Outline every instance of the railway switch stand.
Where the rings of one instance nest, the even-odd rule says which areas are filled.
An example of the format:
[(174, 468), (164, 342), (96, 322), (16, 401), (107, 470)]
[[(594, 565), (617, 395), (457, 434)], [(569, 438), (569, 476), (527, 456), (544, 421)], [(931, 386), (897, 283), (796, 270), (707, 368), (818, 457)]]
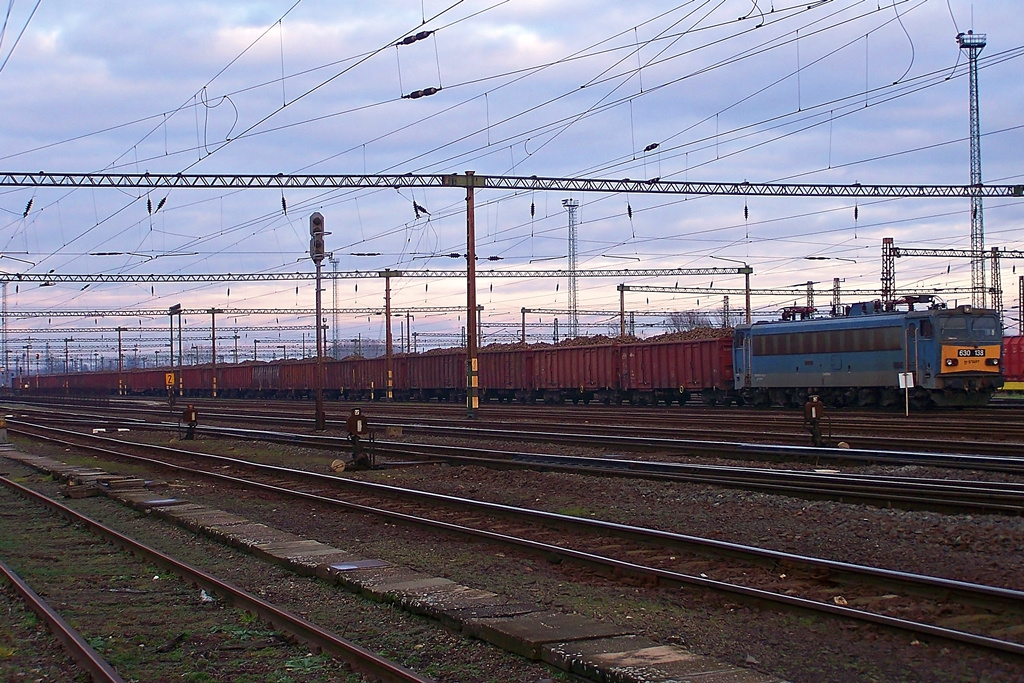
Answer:
[(820, 425), (820, 421), (824, 414), (824, 405), (819, 399), (818, 395), (810, 395), (808, 400), (804, 407), (804, 423), (806, 428), (810, 431), (812, 439), (812, 445), (816, 447), (822, 446), (822, 437)]
[(352, 442), (353, 465), (357, 468), (369, 468), (374, 465), (372, 453), (366, 448), (365, 441), (369, 440), (371, 445), (373, 441), (373, 435), (369, 427), (366, 417), (361, 414), (360, 408), (353, 408), (346, 421), (347, 438)]
[(187, 427), (185, 436), (184, 437), (185, 440), (194, 440), (195, 436), (195, 432), (198, 422), (198, 414), (193, 404), (189, 404), (183, 412), (182, 414), (181, 421), (185, 423)]

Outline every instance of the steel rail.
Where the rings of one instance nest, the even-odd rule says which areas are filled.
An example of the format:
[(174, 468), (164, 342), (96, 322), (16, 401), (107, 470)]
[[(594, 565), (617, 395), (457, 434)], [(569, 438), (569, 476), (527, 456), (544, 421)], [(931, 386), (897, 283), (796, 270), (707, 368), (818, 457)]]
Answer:
[[(549, 556), (561, 557), (631, 575), (654, 577), (665, 584), (698, 586), (763, 603), (775, 604), (812, 612), (819, 612), (972, 645), (1024, 657), (1024, 644), (989, 637), (764, 590), (642, 565), (565, 547), (407, 514), (219, 473), (196, 469), (171, 462), (124, 453), (96, 445), (89, 445), (48, 436), (38, 436), (44, 440), (83, 448), (107, 455), (130, 459), (237, 485), (395, 520), (520, 547)], [(500, 514), (520, 514), (558, 524), (593, 528), (630, 537), (645, 533), (661, 541), (674, 541), (681, 545), (698, 545), (705, 549), (718, 548), (722, 554), (756, 554), (773, 562), (802, 563), (812, 567), (829, 568), (838, 574), (873, 576), (881, 583), (923, 587), (969, 597), (976, 601), (995, 601), (1004, 606), (1011, 603), (1024, 610), (1024, 591), (1019, 591), (796, 555), (696, 537), (614, 523), (467, 499), (369, 482), (347, 479), (301, 470), (249, 462), (233, 458), (145, 444), (128, 444), (111, 439), (34, 425), (36, 429), (163, 452), (182, 454), (282, 475), (375, 491), (382, 491), (488, 510)]]
[[(0, 571), (28, 607), (45, 622), (55, 637), (63, 644), (69, 655), (91, 678), (94, 683), (126, 683), (113, 666), (108, 663), (96, 650), (92, 648), (79, 632), (73, 628), (9, 566), (0, 560)], [(0, 476), (0, 481), (5, 484), (10, 481)]]
[(46, 496), (0, 476), (1, 484), (29, 499), (48, 507), (73, 523), (79, 524), (109, 541), (209, 591), (216, 593), (235, 606), (255, 614), (273, 627), (346, 662), (357, 671), (384, 681), (399, 683), (403, 682), (430, 683), (431, 679), (426, 678), (355, 644), (299, 616), (281, 608), (197, 568), (176, 559), (152, 547), (139, 542)]

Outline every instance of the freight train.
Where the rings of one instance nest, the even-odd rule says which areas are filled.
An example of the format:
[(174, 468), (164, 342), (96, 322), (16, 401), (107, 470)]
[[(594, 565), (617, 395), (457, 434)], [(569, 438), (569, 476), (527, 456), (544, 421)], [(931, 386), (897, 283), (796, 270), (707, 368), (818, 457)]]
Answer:
[[(644, 405), (684, 403), (695, 397), (709, 405), (800, 406), (811, 392), (831, 406), (888, 406), (902, 401), (901, 376), (916, 408), (984, 405), (1001, 385), (1002, 334), (995, 312), (963, 306), (949, 310), (939, 303), (917, 311), (912, 300), (907, 310), (885, 311), (878, 301), (849, 307), (836, 317), (796, 319), (741, 325), (734, 330), (705, 331), (704, 338), (681, 338), (675, 334), (643, 341), (577, 340), (561, 345), (493, 345), (478, 350), (479, 392), (482, 401), (623, 404)], [(16, 377), (14, 386), (23, 393), (167, 395), (170, 391), (187, 396), (311, 398), (316, 388), (315, 359), (186, 366), (175, 373), (169, 368)], [(466, 389), (466, 352), (462, 348), (393, 355), (392, 386), (387, 385), (388, 370), (386, 357), (325, 359), (323, 390), (327, 400), (371, 400), (464, 401)]]
[(1016, 392), (1024, 391), (1024, 336), (1010, 336), (1003, 339), (1003, 366), (1004, 390)]

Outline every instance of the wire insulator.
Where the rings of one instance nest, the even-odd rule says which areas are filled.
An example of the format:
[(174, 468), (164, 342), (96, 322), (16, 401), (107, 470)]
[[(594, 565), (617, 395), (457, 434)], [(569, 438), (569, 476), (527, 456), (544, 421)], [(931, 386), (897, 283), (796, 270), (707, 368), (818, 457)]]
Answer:
[(163, 208), (167, 200), (167, 199), (166, 195), (165, 197), (161, 199), (158, 203), (156, 208), (155, 211), (158, 211)]
[(424, 30), (413, 35), (407, 36), (397, 43), (396, 46), (405, 45), (409, 45), (420, 40), (422, 40), (428, 37), (434, 33), (434, 31), (428, 31)]
[(153, 213), (153, 208), (151, 199), (147, 199), (147, 210), (150, 215)]
[(628, 202), (627, 205), (627, 215), (630, 221), (633, 217), (633, 211), (631, 206)]
[(659, 143), (651, 143), (646, 146), (643, 151), (645, 153), (653, 151), (659, 147)]
[(287, 204), (285, 196), (282, 193), (281, 202), (282, 210), (284, 215), (287, 215)]
[(27, 217), (32, 207), (34, 202), (34, 198), (30, 198), (30, 200), (28, 201), (23, 213), (23, 218)]
[(440, 91), (441, 87), (430, 87), (425, 89), (413, 91), (407, 95), (403, 95), (402, 98), (407, 99), (417, 99), (433, 95)]

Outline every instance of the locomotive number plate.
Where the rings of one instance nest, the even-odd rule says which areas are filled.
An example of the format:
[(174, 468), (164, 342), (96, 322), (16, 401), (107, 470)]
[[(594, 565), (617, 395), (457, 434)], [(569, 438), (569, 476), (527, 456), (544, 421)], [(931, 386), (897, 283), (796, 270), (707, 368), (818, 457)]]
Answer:
[(957, 353), (958, 357), (964, 358), (967, 357), (985, 357), (987, 351), (983, 348), (978, 348), (976, 349), (958, 349)]

